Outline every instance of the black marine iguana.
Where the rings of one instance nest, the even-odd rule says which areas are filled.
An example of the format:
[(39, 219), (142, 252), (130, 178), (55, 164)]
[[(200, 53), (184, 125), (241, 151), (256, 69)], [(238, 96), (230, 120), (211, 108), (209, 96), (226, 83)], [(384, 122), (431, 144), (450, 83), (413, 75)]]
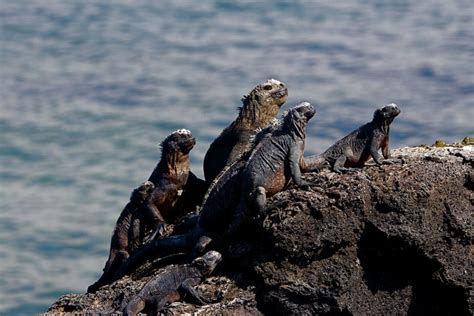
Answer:
[(145, 202), (143, 208), (140, 212), (142, 218), (141, 225), (145, 224), (152, 229), (151, 235), (146, 238), (153, 240), (157, 235), (161, 235), (163, 225), (174, 220), (188, 212), (195, 210), (196, 206), (200, 204), (207, 188), (205, 184), (204, 180), (198, 179), (190, 170), (190, 166), (189, 153), (194, 146), (196, 142), (190, 131), (184, 129), (180, 129), (170, 134), (161, 144), (162, 150), (161, 159), (148, 179), (155, 184), (155, 188)]
[[(360, 127), (338, 141), (319, 156), (312, 156), (304, 157), (306, 167), (301, 170), (305, 173), (311, 169), (316, 169), (329, 163), (334, 171), (339, 173), (348, 170), (343, 167), (363, 167), (366, 161), (371, 157), (379, 165), (383, 163), (383, 159), (390, 159), (389, 142), (389, 137), (390, 125), (395, 117), (399, 115), (401, 111), (397, 105), (392, 103), (374, 111), (373, 120)], [(382, 149), (383, 157), (378, 153), (378, 149)]]
[(150, 181), (146, 181), (132, 192), (129, 203), (125, 207), (121, 213), (116, 223), (112, 237), (109, 255), (108, 259), (103, 270), (103, 275), (93, 284), (86, 290), (90, 293), (96, 291), (101, 286), (110, 282), (112, 277), (120, 266), (125, 262), (133, 251), (132, 245), (137, 243), (138, 236), (134, 232), (132, 228), (132, 223), (137, 211), (154, 188), (154, 184)]
[(309, 103), (305, 102), (287, 111), (280, 126), (265, 130), (261, 140), (252, 152), (248, 161), (244, 158), (236, 162), (226, 169), (214, 185), (201, 208), (201, 212), (196, 227), (186, 234), (170, 236), (159, 240), (155, 240), (138, 251), (126, 263), (116, 275), (116, 279), (131, 272), (143, 262), (152, 257), (168, 255), (174, 253), (192, 251), (192, 256), (201, 253), (211, 241), (225, 235), (225, 238), (231, 237), (236, 232), (247, 217), (247, 207), (254, 208), (262, 208), (268, 195), (272, 195), (286, 187), (292, 178), (297, 185), (303, 186), (308, 184), (301, 177), (301, 168), (309, 169), (304, 165), (303, 155), (306, 124), (315, 113), (314, 109)]
[(209, 251), (201, 257), (197, 258), (190, 264), (174, 266), (168, 269), (147, 283), (139, 293), (134, 297), (131, 300), (123, 311), (124, 315), (136, 315), (147, 307), (153, 307), (157, 314), (168, 304), (180, 300), (186, 293), (195, 303), (203, 305), (206, 302), (193, 287), (199, 284), (204, 278), (212, 273), (222, 258), (221, 254), (215, 251)]
[(280, 108), (287, 101), (288, 91), (285, 85), (281, 82), (274, 79), (270, 79), (264, 83), (258, 85), (246, 96), (242, 98), (243, 105), (239, 110), (239, 116), (227, 127), (220, 134), (211, 144), (205, 155), (204, 162), (204, 172), (205, 178), (208, 184), (213, 180), (226, 165), (229, 165), (236, 161), (250, 149), (248, 147), (251, 136), (256, 134), (256, 130), (260, 128), (264, 128), (277, 114)]
[(288, 110), (278, 127), (273, 127), (270, 131), (263, 131), (264, 135), (253, 150), (247, 161), (242, 161), (234, 165), (225, 176), (221, 177), (220, 182), (215, 188), (216, 193), (212, 198), (208, 198), (206, 202), (202, 207), (199, 225), (206, 233), (197, 246), (197, 252), (204, 250), (200, 242), (209, 243), (212, 234), (217, 235), (224, 233), (228, 236), (235, 234), (247, 217), (249, 210), (255, 209), (259, 211), (265, 206), (267, 196), (271, 196), (284, 189), (292, 179), (297, 186), (309, 185), (301, 177), (301, 169), (310, 169), (305, 164), (303, 157), (305, 138), (305, 129), (309, 120), (315, 115), (316, 111), (308, 102), (304, 102)]

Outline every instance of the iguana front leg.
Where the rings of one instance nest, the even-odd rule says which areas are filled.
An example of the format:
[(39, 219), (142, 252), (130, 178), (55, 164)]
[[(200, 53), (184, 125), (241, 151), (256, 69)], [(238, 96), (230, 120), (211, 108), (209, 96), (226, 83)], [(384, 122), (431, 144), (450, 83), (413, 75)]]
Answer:
[(198, 278), (189, 278), (182, 282), (178, 290), (181, 293), (185, 296), (187, 300), (194, 304), (204, 305), (209, 302), (208, 301), (202, 297), (194, 287), (198, 285), (202, 279)]
[(291, 176), (294, 182), (299, 186), (307, 186), (310, 184), (309, 183), (302, 179), (301, 174), (302, 175), (300, 167), (300, 161), (303, 156), (303, 151), (302, 149), (304, 145), (302, 141), (298, 141), (294, 145), (290, 147), (289, 154), (289, 164), (290, 168)]
[(251, 194), (249, 198), (252, 205), (257, 211), (259, 213), (263, 210), (266, 204), (266, 191), (264, 187), (260, 186), (258, 186)]
[(370, 147), (370, 154), (374, 161), (379, 165), (381, 165), (383, 161), (383, 157), (378, 153), (378, 143), (374, 136), (371, 142)]
[(160, 205), (164, 204), (165, 196), (167, 194), (158, 190), (154, 190), (149, 198), (145, 202), (143, 212), (143, 216), (145, 219), (147, 224), (152, 227), (152, 232), (149, 236), (145, 238), (144, 243), (154, 240), (157, 236), (162, 234), (163, 228), (165, 221), (158, 208), (156, 205)]
[(134, 213), (131, 220), (130, 229), (128, 233), (129, 241), (129, 245), (130, 253), (132, 253), (138, 249), (140, 247), (142, 239), (141, 236), (141, 226), (139, 216), (135, 215)]
[(344, 154), (342, 154), (342, 155), (338, 157), (334, 163), (333, 167), (333, 171), (337, 173), (343, 173), (341, 172), (345, 169), (344, 166), (347, 159), (346, 155)]

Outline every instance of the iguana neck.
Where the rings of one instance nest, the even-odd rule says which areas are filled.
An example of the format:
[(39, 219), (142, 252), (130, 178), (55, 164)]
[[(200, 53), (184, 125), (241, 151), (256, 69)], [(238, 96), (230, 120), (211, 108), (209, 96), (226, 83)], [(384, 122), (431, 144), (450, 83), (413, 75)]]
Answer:
[(161, 174), (166, 174), (172, 176), (181, 175), (181, 174), (189, 172), (189, 168), (188, 157), (174, 153), (170, 154), (168, 154), (163, 156), (159, 163), (157, 168), (158, 168)]
[(269, 105), (264, 105), (260, 104), (254, 99), (249, 99), (244, 102), (243, 108), (240, 108), (240, 113), (234, 124), (240, 128), (249, 129), (256, 129), (261, 128), (265, 126), (271, 122), (275, 117), (279, 111), (279, 107), (275, 104)]
[(373, 123), (383, 134), (388, 135), (390, 129), (390, 125), (393, 120), (393, 119), (391, 120), (383, 120), (375, 121), (374, 119)]

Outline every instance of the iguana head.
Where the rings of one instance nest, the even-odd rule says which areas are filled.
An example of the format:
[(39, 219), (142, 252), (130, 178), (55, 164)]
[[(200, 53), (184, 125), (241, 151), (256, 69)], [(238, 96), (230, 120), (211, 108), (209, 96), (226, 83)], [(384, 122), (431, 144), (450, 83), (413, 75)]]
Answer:
[(164, 153), (171, 151), (175, 152), (179, 152), (183, 154), (188, 154), (194, 146), (196, 142), (195, 138), (194, 138), (189, 130), (183, 129), (178, 129), (166, 137), (165, 139), (161, 144), (162, 149)]
[(239, 110), (239, 117), (243, 123), (247, 124), (251, 128), (263, 128), (276, 116), (281, 106), (286, 102), (288, 95), (288, 90), (285, 84), (275, 79), (270, 79), (263, 83), (258, 85), (247, 95), (242, 98), (243, 106)]
[(290, 109), (286, 112), (283, 118), (283, 125), (297, 136), (305, 138), (305, 129), (309, 120), (316, 114), (315, 108), (308, 102), (303, 102)]
[(143, 202), (153, 190), (155, 188), (154, 184), (150, 181), (143, 182), (140, 186), (133, 190), (132, 194), (131, 195), (130, 200), (136, 202)]
[(401, 111), (399, 107), (395, 104), (391, 103), (375, 111), (373, 121), (377, 123), (388, 124), (389, 124), (393, 121), (395, 117), (399, 115)]
[(194, 146), (196, 141), (189, 130), (184, 129), (180, 129), (175, 131), (168, 136), (163, 140), (161, 144), (162, 152), (160, 164), (167, 165), (167, 169), (176, 173), (187, 173), (189, 170), (189, 153)]
[(222, 259), (222, 255), (219, 252), (215, 251), (209, 251), (206, 253), (201, 257), (195, 258), (191, 264), (192, 265), (198, 268), (204, 276), (209, 275), (216, 267)]

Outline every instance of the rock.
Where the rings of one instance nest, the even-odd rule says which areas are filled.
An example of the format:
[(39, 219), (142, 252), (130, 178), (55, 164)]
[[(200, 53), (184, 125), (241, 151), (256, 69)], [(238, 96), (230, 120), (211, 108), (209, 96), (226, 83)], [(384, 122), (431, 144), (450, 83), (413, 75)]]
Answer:
[[(263, 213), (257, 214), (245, 228), (245, 233), (224, 252), (223, 266), (197, 288), (213, 303), (203, 306), (198, 306), (183, 302), (174, 303), (167, 309), (166, 314), (175, 315), (187, 313), (239, 315), (362, 314), (425, 314), (468, 315), (474, 313), (472, 288), (474, 271), (472, 261), (474, 186), (474, 146), (448, 147), (419, 147), (398, 149), (392, 153), (395, 163), (381, 166), (370, 165), (351, 173), (339, 175), (326, 170), (305, 175), (306, 180), (312, 183), (312, 188), (306, 191), (292, 187), (272, 197)], [(137, 293), (152, 275), (135, 280), (126, 277), (92, 294), (65, 295), (49, 308), (48, 313), (69, 312), (79, 313), (110, 312), (118, 309), (124, 300)]]

